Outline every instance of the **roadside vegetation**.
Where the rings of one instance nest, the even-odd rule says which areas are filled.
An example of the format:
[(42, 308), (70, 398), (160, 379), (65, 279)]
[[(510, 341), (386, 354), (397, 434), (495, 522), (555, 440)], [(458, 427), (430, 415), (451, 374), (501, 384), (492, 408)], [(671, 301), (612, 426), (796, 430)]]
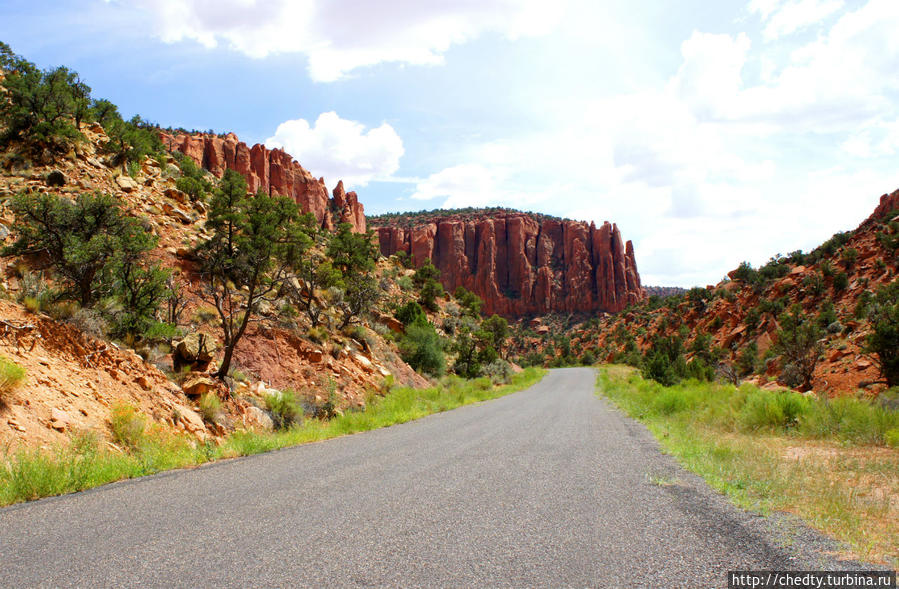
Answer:
[(401, 387), (391, 388), (384, 396), (372, 395), (364, 410), (319, 417), (305, 415), (289, 393), (276, 401), (280, 429), (273, 432), (235, 431), (218, 443), (211, 441), (200, 443), (190, 436), (177, 434), (158, 426), (148, 426), (149, 420), (132, 407), (125, 405), (114, 407), (111, 428), (116, 445), (111, 449), (93, 432), (74, 434), (71, 443), (49, 452), (36, 449), (23, 449), (8, 457), (0, 466), (0, 506), (83, 490), (119, 480), (138, 477), (176, 468), (191, 467), (219, 459), (250, 455), (309, 442), (318, 441), (401, 423), (469, 404), (493, 399), (530, 387), (542, 378), (546, 371), (531, 368), (511, 376), (505, 384), (496, 385), (488, 378), (465, 380), (455, 376), (446, 377), (435, 386), (423, 390)]
[(848, 543), (860, 558), (877, 560), (896, 559), (899, 551), (899, 411), (888, 402), (898, 391), (882, 395), (879, 401), (850, 397), (823, 399), (794, 392), (773, 392), (750, 386), (684, 380), (670, 387), (642, 378), (638, 370), (624, 366), (609, 366), (601, 368), (596, 388), (631, 416), (643, 422), (659, 441), (665, 451), (743, 508), (761, 512), (784, 511), (794, 513), (817, 529)]

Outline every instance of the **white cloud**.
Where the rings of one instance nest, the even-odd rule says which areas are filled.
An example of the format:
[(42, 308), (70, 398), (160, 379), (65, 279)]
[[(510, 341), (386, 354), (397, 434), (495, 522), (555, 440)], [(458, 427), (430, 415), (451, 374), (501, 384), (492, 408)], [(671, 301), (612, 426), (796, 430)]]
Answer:
[(389, 179), (399, 168), (399, 161), (404, 152), (402, 140), (393, 128), (387, 123), (367, 130), (363, 124), (341, 118), (333, 111), (320, 114), (312, 127), (305, 119), (288, 120), (279, 125), (274, 135), (265, 141), (265, 145), (270, 148), (280, 147), (289, 153), (316, 176), (323, 176), (333, 184), (342, 179), (348, 187), (365, 186), (369, 181)]
[(413, 0), (386, 0), (374, 3), (347, 0), (138, 0), (137, 4), (153, 24), (157, 35), (166, 42), (193, 40), (209, 48), (215, 47), (220, 43), (254, 58), (283, 53), (302, 53), (309, 58), (309, 73), (314, 81), (333, 82), (358, 68), (385, 62), (395, 62), (418, 65), (442, 64), (443, 55), (451, 45), (464, 43), (486, 33), (497, 33), (510, 39), (546, 34), (559, 22), (565, 3), (536, 0), (459, 0), (452, 2), (425, 2)]
[[(601, 99), (571, 101), (569, 119), (554, 119), (555, 127), (523, 136), (471, 146), (457, 161), (468, 162), (435, 173), (418, 187), (417, 196), (446, 198), (445, 206), (506, 204), (578, 219), (616, 221), (626, 238), (635, 240), (638, 262), (645, 283), (687, 286), (716, 282), (744, 259), (760, 265), (774, 254), (815, 247), (836, 231), (849, 229), (869, 215), (881, 194), (899, 187), (899, 171), (887, 160), (899, 150), (899, 47), (899, 3), (889, 0), (871, 0), (859, 8), (843, 12), (814, 39), (802, 45), (753, 44), (746, 33), (716, 34), (694, 32), (681, 46), (682, 61), (678, 70), (659, 86)], [(771, 18), (793, 2), (755, 2)]]
[(763, 32), (764, 37), (769, 40), (776, 39), (802, 30), (816, 24), (820, 24), (822, 20), (834, 14), (843, 8), (844, 4), (843, 0), (793, 0), (786, 2), (778, 0), (753, 0), (749, 5), (750, 12), (758, 13), (766, 25)]

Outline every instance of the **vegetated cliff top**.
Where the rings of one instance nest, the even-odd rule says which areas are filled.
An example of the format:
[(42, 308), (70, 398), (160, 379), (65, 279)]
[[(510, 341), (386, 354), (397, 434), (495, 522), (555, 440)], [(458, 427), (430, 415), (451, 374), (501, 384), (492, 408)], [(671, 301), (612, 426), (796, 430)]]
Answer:
[(404, 212), (386, 213), (379, 215), (367, 216), (367, 220), (370, 226), (374, 227), (383, 226), (390, 226), (407, 228), (440, 221), (451, 220), (471, 221), (487, 218), (496, 218), (516, 216), (528, 216), (540, 220), (549, 219), (559, 221), (568, 221), (569, 219), (541, 213), (526, 211), (504, 207), (466, 207), (464, 208), (446, 209), (442, 208), (426, 210)]

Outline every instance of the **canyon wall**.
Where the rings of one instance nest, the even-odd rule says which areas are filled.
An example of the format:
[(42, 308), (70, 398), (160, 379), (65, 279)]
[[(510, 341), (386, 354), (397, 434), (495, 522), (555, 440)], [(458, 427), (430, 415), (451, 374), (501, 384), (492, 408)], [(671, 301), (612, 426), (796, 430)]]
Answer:
[(255, 193), (260, 189), (269, 194), (287, 196), (295, 200), (304, 212), (311, 212), (325, 229), (333, 229), (335, 225), (344, 222), (351, 224), (355, 232), (366, 232), (364, 209), (355, 192), (345, 192), (342, 181), (337, 184), (330, 198), (323, 178), (315, 178), (287, 153), (280, 149), (269, 149), (259, 143), (249, 147), (232, 133), (223, 137), (207, 134), (196, 135), (184, 134), (173, 135), (162, 132), (161, 137), (168, 150), (181, 152), (218, 178), (222, 177), (227, 169), (234, 169), (246, 178), (249, 191)]
[(441, 272), (441, 282), (450, 292), (461, 285), (477, 294), (484, 300), (484, 312), (511, 317), (559, 312), (616, 312), (645, 298), (637, 269), (632, 242), (624, 243), (617, 226), (606, 222), (600, 227), (582, 222), (535, 217), (524, 213), (507, 213), (502, 215), (479, 219), (435, 219), (422, 222), (413, 227), (381, 226), (376, 229), (381, 253), (387, 257), (402, 250), (411, 256), (417, 268), (430, 259)]

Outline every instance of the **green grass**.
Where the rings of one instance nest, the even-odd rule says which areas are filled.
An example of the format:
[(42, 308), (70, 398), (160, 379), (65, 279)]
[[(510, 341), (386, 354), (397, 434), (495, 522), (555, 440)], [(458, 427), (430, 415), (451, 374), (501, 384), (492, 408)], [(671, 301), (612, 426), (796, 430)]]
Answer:
[(637, 370), (612, 365), (601, 369), (596, 388), (627, 413), (643, 422), (659, 441), (663, 449), (741, 507), (763, 513), (787, 511), (798, 515), (813, 526), (851, 545), (855, 556), (882, 561), (899, 556), (899, 449), (891, 447), (893, 433), (899, 425), (899, 412), (889, 411), (870, 401), (853, 398), (822, 400), (790, 392), (778, 393), (751, 387), (689, 381), (669, 388), (641, 378)]
[(2, 403), (7, 395), (18, 387), (25, 377), (25, 370), (14, 362), (4, 356), (0, 355), (0, 403)]
[(158, 426), (145, 428), (145, 419), (130, 406), (116, 406), (112, 420), (113, 435), (121, 450), (110, 449), (94, 435), (86, 434), (75, 436), (69, 445), (51, 451), (21, 450), (0, 459), (0, 506), (83, 490), (119, 480), (143, 476), (171, 469), (194, 466), (218, 459), (256, 454), (289, 446), (332, 438), (401, 423), (468, 404), (496, 398), (532, 386), (545, 375), (546, 370), (530, 368), (512, 376), (507, 384), (495, 387), (487, 377), (468, 381), (454, 377), (444, 378), (438, 386), (425, 389), (395, 388), (382, 397), (375, 397), (363, 411), (351, 411), (327, 421), (309, 419), (289, 429), (271, 432), (236, 431), (219, 443), (199, 443), (185, 435), (175, 434)]

